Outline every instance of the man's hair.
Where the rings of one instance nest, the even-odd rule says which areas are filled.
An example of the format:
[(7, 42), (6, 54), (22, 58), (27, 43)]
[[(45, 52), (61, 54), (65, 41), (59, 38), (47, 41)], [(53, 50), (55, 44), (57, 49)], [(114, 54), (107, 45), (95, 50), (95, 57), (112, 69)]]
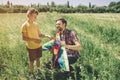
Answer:
[(38, 10), (37, 10), (33, 8), (29, 8), (27, 12), (27, 16), (28, 16), (34, 13), (38, 15)]
[(64, 22), (66, 27), (67, 26), (67, 22), (64, 18), (60, 18), (56, 20), (56, 22), (60, 20), (61, 20), (63, 24)]

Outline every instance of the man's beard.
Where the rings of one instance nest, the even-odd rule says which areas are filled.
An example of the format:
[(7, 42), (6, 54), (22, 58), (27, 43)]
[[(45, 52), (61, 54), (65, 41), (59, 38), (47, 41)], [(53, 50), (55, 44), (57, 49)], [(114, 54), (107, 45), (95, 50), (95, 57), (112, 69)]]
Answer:
[(61, 27), (57, 27), (57, 30), (61, 32), (63, 29)]

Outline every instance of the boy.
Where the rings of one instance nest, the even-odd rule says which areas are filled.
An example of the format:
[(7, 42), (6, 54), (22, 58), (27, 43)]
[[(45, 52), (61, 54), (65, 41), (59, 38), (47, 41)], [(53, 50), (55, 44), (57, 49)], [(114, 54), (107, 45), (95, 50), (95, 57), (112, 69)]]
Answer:
[(38, 11), (36, 9), (32, 8), (31, 8), (27, 11), (27, 15), (28, 19), (23, 23), (22, 28), (22, 37), (25, 42), (26, 40), (26, 46), (28, 53), (30, 64), (29, 62), (30, 72), (32, 74), (34, 70), (34, 66), (33, 65), (35, 60), (36, 60), (36, 64), (38, 71), (40, 68), (40, 58), (42, 55), (42, 48), (41, 39), (42, 37), (46, 37), (50, 38), (51, 37), (41, 34), (40, 32), (38, 24), (35, 22), (38, 15)]

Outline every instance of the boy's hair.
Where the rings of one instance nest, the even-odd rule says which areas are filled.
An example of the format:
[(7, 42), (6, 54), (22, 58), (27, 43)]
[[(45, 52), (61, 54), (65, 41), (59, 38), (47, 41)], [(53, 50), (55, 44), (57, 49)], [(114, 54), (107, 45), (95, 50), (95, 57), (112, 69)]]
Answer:
[(61, 20), (63, 24), (64, 22), (66, 27), (67, 26), (67, 22), (64, 18), (60, 18), (56, 20), (56, 22), (60, 20)]
[(37, 10), (33, 8), (29, 8), (27, 12), (27, 16), (28, 16), (34, 13), (38, 15), (38, 10)]

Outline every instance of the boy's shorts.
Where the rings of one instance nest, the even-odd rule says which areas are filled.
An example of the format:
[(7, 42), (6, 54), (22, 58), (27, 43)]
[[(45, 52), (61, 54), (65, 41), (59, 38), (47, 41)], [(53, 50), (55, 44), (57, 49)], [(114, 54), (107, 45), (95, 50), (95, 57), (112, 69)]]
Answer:
[(38, 58), (42, 57), (42, 47), (40, 47), (36, 49), (31, 49), (27, 48), (29, 59), (31, 61), (33, 61), (37, 59)]

